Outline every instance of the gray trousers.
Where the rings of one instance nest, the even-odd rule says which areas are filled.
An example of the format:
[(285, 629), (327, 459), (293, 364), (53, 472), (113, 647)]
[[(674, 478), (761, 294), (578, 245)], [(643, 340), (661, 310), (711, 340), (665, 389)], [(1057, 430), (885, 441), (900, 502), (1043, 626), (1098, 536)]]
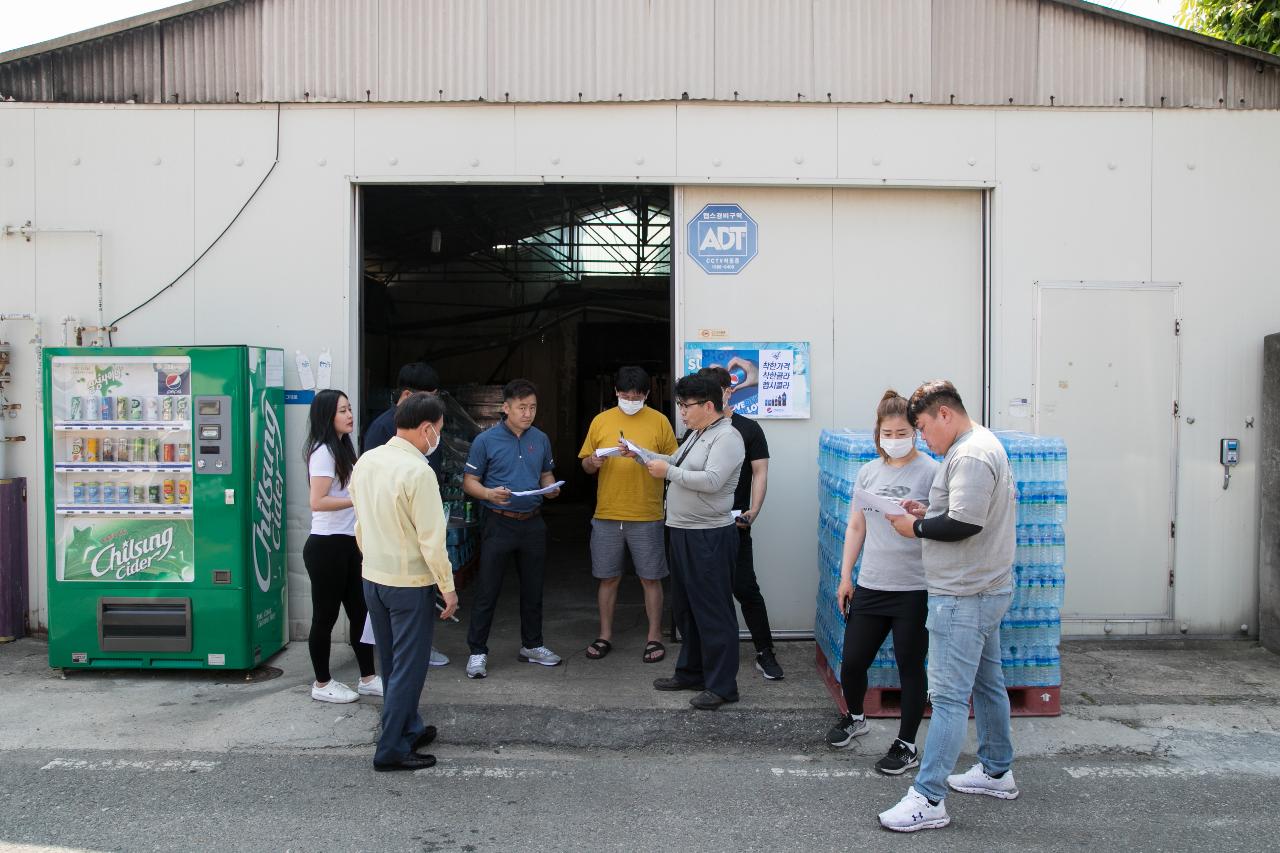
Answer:
[(365, 599), (373, 629), (384, 687), (381, 727), (374, 758), (375, 764), (394, 764), (403, 761), (412, 751), (414, 741), (425, 731), (425, 724), (419, 712), (421, 696), (429, 666), (435, 622), (434, 604), (436, 587), (394, 587), (378, 584), (365, 579), (363, 583)]

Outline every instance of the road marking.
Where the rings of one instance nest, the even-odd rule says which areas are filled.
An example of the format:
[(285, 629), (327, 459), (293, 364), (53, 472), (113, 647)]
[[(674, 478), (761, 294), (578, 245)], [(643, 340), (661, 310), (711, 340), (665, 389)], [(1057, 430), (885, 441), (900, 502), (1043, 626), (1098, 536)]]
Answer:
[(116, 769), (137, 770), (153, 772), (210, 772), (220, 765), (218, 761), (185, 760), (139, 760), (107, 759), (95, 761), (80, 759), (71, 759), (57, 758), (43, 766), (41, 770), (112, 770)]
[(547, 771), (536, 769), (505, 767), (462, 767), (439, 766), (416, 771), (415, 773), (434, 777), (459, 778), (521, 779), (551, 775), (562, 775), (554, 771)]
[(835, 769), (780, 768), (774, 766), (770, 771), (776, 778), (785, 776), (807, 778), (886, 778), (874, 770), (864, 769), (849, 770)]
[(1148, 778), (1197, 777), (1235, 773), (1269, 776), (1280, 776), (1280, 762), (1247, 760), (1239, 761), (1227, 760), (1210, 765), (1197, 762), (1175, 765), (1154, 764), (1148, 765), (1112, 765), (1064, 767), (1064, 771), (1074, 779), (1091, 778)]

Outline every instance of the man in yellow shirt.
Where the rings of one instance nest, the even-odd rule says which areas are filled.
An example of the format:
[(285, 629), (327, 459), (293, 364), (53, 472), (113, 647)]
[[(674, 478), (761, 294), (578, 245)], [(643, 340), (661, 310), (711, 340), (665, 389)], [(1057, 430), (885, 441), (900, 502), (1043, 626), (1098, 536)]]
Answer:
[(602, 659), (612, 648), (613, 619), (624, 562), (624, 554), (628, 548), (643, 588), (648, 622), (648, 635), (643, 660), (652, 664), (664, 659), (666, 650), (660, 640), (663, 599), (662, 580), (669, 574), (665, 554), (663, 482), (648, 475), (646, 468), (635, 460), (615, 455), (604, 457), (596, 456), (596, 450), (618, 447), (621, 436), (641, 447), (668, 456), (678, 449), (673, 430), (668, 418), (645, 404), (651, 385), (650, 377), (642, 367), (626, 366), (619, 369), (614, 383), (618, 404), (594, 417), (579, 455), (586, 473), (598, 476), (597, 507), (592, 521), (591, 546), (593, 576), (600, 580), (598, 602), (600, 617), (600, 636), (585, 649), (588, 659)]
[(458, 607), (452, 571), (446, 548), (446, 526), (437, 478), (426, 459), (440, 443), (445, 405), (434, 396), (420, 392), (399, 402), (395, 416), (396, 436), (360, 457), (352, 472), (348, 490), (357, 515), (356, 539), (363, 555), (363, 586), (384, 679), (382, 726), (374, 757), (374, 770), (415, 770), (434, 766), (435, 757), (417, 751), (435, 739), (436, 727), (425, 725), (418, 710), (428, 668), (434, 625), (433, 613), (437, 586), (446, 606), (439, 618), (450, 618)]

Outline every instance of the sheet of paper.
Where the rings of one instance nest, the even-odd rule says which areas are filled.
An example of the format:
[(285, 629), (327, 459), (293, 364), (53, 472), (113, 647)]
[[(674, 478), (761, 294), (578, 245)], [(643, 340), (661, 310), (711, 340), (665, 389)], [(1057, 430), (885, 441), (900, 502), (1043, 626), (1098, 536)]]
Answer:
[(371, 645), (375, 645), (375, 641), (371, 618), (367, 614), (360, 640), (360, 642)]
[(566, 481), (558, 481), (546, 487), (535, 490), (517, 491), (511, 493), (513, 497), (536, 496), (545, 495), (562, 487)]
[(617, 455), (621, 452), (620, 448), (617, 446), (609, 446), (598, 448), (595, 452), (595, 456), (602, 458)]
[(856, 488), (854, 496), (855, 506), (861, 509), (872, 509), (885, 515), (902, 515), (907, 514), (905, 509), (895, 500), (878, 495), (861, 488)]
[(654, 459), (658, 458), (658, 454), (637, 445), (629, 439), (623, 438), (623, 441), (628, 449), (637, 456), (641, 464), (646, 464)]

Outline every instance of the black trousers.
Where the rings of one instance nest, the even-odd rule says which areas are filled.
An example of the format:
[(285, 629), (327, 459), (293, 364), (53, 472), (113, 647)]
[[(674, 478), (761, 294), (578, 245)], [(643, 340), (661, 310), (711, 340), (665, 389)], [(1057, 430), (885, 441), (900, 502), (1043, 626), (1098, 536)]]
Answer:
[(362, 558), (354, 536), (340, 534), (328, 535), (311, 534), (304, 544), (303, 559), (310, 581), (313, 613), (308, 641), (309, 650), (317, 683), (331, 680), (330, 663), (331, 634), (342, 609), (346, 609), (350, 640), (363, 678), (374, 674), (374, 646), (360, 642), (367, 613), (362, 583)]
[[(846, 621), (841, 676), (842, 691), (850, 714), (861, 715), (864, 709), (864, 699), (868, 684), (867, 671), (887, 636), (892, 630), (894, 651), (901, 682), (901, 717), (898, 737), (905, 742), (914, 743), (924, 713), (927, 687), (925, 659), (928, 650), (927, 611), (927, 591), (878, 592), (856, 587), (854, 605)], [(859, 612), (857, 597), (865, 592), (891, 605), (871, 612)]]
[(545, 522), (540, 515), (520, 521), (487, 511), (483, 525), (479, 568), (467, 639), (471, 654), (488, 654), (488, 639), (505, 571), (514, 562), (520, 585), (520, 613), (522, 645), (526, 648), (536, 648), (544, 644), (542, 608), (547, 534)]
[(773, 648), (771, 632), (766, 603), (761, 593), (754, 568), (752, 539), (750, 528), (738, 528), (739, 546), (733, 580), (733, 594), (739, 603), (745, 621), (757, 653)]
[(694, 530), (668, 527), (668, 558), (672, 581), (673, 612), (683, 641), (675, 672), (675, 678), (690, 683), (701, 683), (708, 690), (725, 699), (738, 699), (737, 675), (739, 664), (738, 624), (733, 605), (733, 577), (740, 537), (733, 524), (722, 528)]

